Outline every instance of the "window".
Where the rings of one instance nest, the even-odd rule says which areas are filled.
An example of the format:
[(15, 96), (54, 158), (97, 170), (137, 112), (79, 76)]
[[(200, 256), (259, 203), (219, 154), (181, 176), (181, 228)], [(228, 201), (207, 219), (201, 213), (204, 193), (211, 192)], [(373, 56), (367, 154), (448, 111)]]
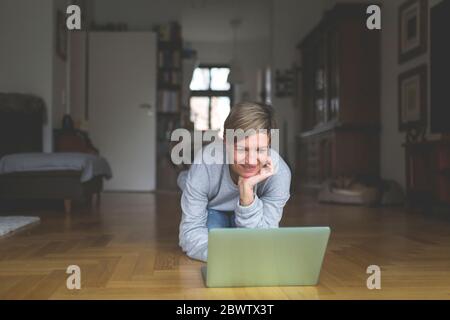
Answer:
[(217, 65), (211, 66), (202, 65), (194, 70), (193, 77), (190, 86), (191, 93), (190, 102), (190, 116), (196, 130), (218, 130), (220, 137), (222, 135), (224, 122), (230, 111), (232, 100), (232, 89), (230, 84), (227, 80), (230, 69), (228, 66), (221, 66)]

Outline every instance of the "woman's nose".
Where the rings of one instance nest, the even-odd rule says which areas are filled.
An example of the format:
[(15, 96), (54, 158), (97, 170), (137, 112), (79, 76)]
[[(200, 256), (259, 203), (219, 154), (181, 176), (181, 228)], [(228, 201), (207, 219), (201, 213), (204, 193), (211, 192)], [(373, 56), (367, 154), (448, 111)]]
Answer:
[(245, 162), (245, 164), (254, 165), (258, 164), (257, 163), (257, 152), (251, 151), (250, 151), (246, 153)]

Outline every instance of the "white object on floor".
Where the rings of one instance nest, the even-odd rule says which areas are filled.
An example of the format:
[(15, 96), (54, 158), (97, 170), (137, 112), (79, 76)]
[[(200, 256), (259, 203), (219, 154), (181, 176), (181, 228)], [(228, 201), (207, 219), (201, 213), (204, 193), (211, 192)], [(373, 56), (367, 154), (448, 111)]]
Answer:
[(40, 217), (18, 216), (10, 216), (6, 217), (0, 217), (0, 237), (17, 230), (26, 226), (40, 221)]

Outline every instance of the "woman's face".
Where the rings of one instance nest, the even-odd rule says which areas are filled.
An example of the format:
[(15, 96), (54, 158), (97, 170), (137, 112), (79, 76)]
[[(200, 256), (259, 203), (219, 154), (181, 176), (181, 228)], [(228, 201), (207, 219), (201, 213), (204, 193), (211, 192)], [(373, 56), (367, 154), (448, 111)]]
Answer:
[(265, 133), (257, 133), (237, 141), (234, 144), (234, 149), (233, 162), (230, 166), (233, 172), (243, 178), (248, 178), (258, 174), (263, 166), (267, 164), (269, 153), (269, 136)]

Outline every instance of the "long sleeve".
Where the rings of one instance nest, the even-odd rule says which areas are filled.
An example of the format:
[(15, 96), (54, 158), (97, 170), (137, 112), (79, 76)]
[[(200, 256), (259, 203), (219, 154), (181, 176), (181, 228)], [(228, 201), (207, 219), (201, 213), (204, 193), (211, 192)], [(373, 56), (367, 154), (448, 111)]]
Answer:
[(290, 185), (291, 175), (289, 169), (286, 167), (282, 167), (278, 173), (268, 178), (259, 198), (255, 192), (253, 204), (246, 206), (241, 206), (238, 201), (235, 212), (235, 222), (237, 227), (250, 228), (277, 228), (282, 217), (283, 209), (290, 196)]
[(190, 169), (186, 181), (181, 200), (182, 217), (179, 230), (179, 244), (183, 250), (190, 258), (203, 261), (207, 261), (208, 230), (206, 225), (207, 221), (208, 192), (209, 188), (209, 180), (208, 173), (204, 165), (199, 165), (193, 164)]

